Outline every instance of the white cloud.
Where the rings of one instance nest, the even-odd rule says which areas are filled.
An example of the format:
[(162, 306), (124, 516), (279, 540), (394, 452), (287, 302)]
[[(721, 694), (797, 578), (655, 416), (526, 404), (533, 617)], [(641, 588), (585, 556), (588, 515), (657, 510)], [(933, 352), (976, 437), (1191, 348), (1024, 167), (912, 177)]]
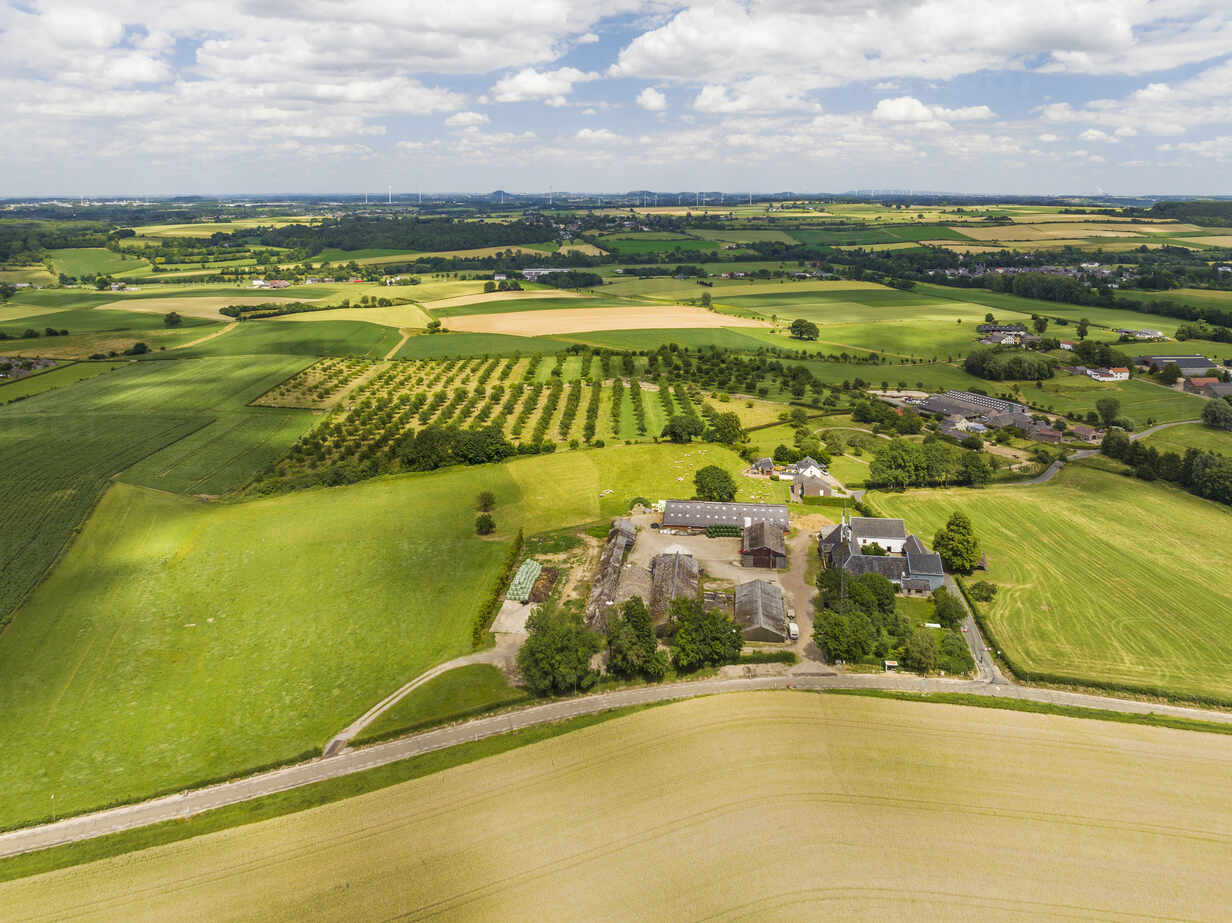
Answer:
[(705, 84), (693, 102), (693, 109), (707, 113), (766, 113), (797, 110), (820, 111), (820, 105), (802, 97), (797, 90), (783, 82), (767, 77), (757, 76), (735, 85), (725, 84)]
[(576, 39), (576, 44), (592, 44), (597, 43), (601, 40), (598, 35), (592, 32), (587, 32)]
[(445, 119), (445, 125), (452, 128), (474, 128), (490, 123), (490, 118), (486, 114), (472, 111), (465, 111), (453, 114)]
[(1038, 136), (1038, 141), (1045, 143), (1054, 143), (1060, 141), (1061, 137), (1055, 133), (1045, 132)]
[(658, 90), (652, 87), (646, 87), (638, 96), (636, 100), (638, 105), (645, 110), (657, 112), (666, 110), (667, 106), (667, 98), (665, 94)]
[(578, 140), (586, 142), (608, 142), (617, 140), (617, 135), (608, 129), (604, 128), (597, 129), (583, 128), (577, 132), (575, 136)]
[(538, 71), (533, 68), (526, 68), (497, 82), (489, 93), (492, 101), (506, 103), (541, 100), (550, 106), (559, 107), (565, 105), (575, 83), (600, 79), (597, 73), (583, 71), (570, 67), (565, 67), (552, 71)]
[(1091, 142), (1118, 143), (1119, 139), (1099, 129), (1087, 129), (1078, 136), (1081, 141)]
[(923, 127), (936, 128), (947, 127), (950, 121), (974, 121), (995, 118), (995, 113), (985, 105), (956, 108), (949, 108), (938, 106), (929, 106), (914, 97), (904, 96), (880, 100), (873, 111), (872, 116), (875, 120), (899, 123), (909, 123)]

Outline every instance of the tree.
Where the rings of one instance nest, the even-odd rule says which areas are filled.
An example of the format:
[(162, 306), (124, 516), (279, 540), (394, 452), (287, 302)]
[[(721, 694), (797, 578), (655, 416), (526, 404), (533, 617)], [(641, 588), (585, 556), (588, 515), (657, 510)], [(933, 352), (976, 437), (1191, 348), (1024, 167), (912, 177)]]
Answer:
[(1080, 340), (1085, 340), (1090, 324), (1089, 320), (1085, 318), (1081, 318), (1078, 323), (1076, 329)]
[(673, 416), (661, 432), (661, 436), (666, 438), (675, 443), (688, 443), (692, 437), (702, 435), (704, 428), (700, 419), (694, 416), (679, 414)]
[(608, 671), (615, 675), (629, 677), (641, 676), (654, 681), (662, 680), (669, 662), (666, 652), (659, 650), (650, 615), (641, 597), (634, 597), (624, 603), (618, 616), (609, 624), (607, 633), (608, 655)]
[(494, 520), (490, 513), (482, 512), (476, 519), (476, 532), (480, 535), (490, 535), (495, 529), (495, 525)]
[(992, 472), (987, 460), (983, 455), (975, 452), (971, 452), (964, 455), (960, 464), (960, 481), (968, 486), (977, 487), (983, 486), (991, 480)]
[(676, 625), (675, 648), (672, 659), (677, 669), (683, 672), (691, 671), (704, 666), (717, 666), (737, 660), (744, 644), (739, 628), (729, 616), (718, 610), (705, 611), (699, 600), (679, 598), (670, 603), (669, 618)]
[(814, 323), (805, 319), (801, 318), (794, 320), (789, 329), (790, 335), (795, 338), (805, 340), (816, 340), (819, 336), (819, 327)]
[(1120, 416), (1121, 406), (1119, 399), (1112, 397), (1108, 397), (1096, 400), (1096, 409), (1104, 426), (1111, 426), (1115, 420)]
[(718, 466), (710, 465), (700, 469), (695, 473), (694, 480), (697, 499), (722, 502), (730, 502), (735, 499), (736, 491), (736, 484), (731, 474)]
[(734, 412), (724, 412), (713, 417), (705, 433), (705, 437), (709, 441), (727, 445), (735, 445), (743, 441), (745, 434), (738, 415)]
[(935, 671), (939, 658), (939, 650), (937, 641), (931, 629), (917, 628), (908, 640), (904, 658), (907, 666), (923, 674)]
[(1181, 378), (1181, 371), (1176, 362), (1168, 362), (1161, 371), (1159, 377), (1160, 383), (1170, 386), (1175, 385), (1177, 381)]
[(1204, 408), (1202, 416), (1203, 423), (1210, 427), (1226, 430), (1232, 430), (1232, 406), (1223, 400), (1217, 399), (1208, 402)]
[(712, 304), (712, 297), (710, 292), (704, 292), (701, 297), (701, 305), (705, 308), (710, 308)]
[(484, 285), (484, 293), (490, 293), (495, 292), (497, 288), (495, 281), (487, 281)]
[(579, 616), (545, 609), (531, 615), (527, 621), (528, 636), (517, 656), (518, 668), (526, 685), (537, 695), (566, 694), (591, 688), (597, 679), (597, 672), (590, 667), (590, 659), (602, 647), (599, 635), (585, 628)]
[(16, 285), (6, 282), (0, 282), (0, 303), (6, 303), (17, 291)]
[(479, 493), (477, 500), (477, 508), (484, 512), (488, 512), (494, 509), (496, 502), (496, 497), (492, 491), (486, 490)]
[(1109, 457), (1118, 459), (1123, 458), (1128, 451), (1132, 443), (1127, 433), (1119, 429), (1109, 429), (1101, 443), (1101, 452)]
[(163, 321), (165, 326), (169, 328), (176, 328), (181, 326), (183, 322), (181, 315), (174, 311), (172, 311), (165, 315)]
[(966, 515), (960, 512), (954, 512), (945, 527), (934, 536), (934, 549), (948, 570), (963, 574), (970, 574), (979, 562), (979, 550), (970, 521)]
[(983, 580), (974, 583), (968, 587), (968, 592), (973, 599), (983, 602), (989, 602), (993, 600), (997, 591), (997, 586), (990, 582)]
[(965, 618), (966, 612), (959, 600), (948, 592), (945, 588), (941, 587), (933, 591), (934, 614), (935, 621), (947, 628), (952, 629), (957, 628)]
[(404, 466), (410, 470), (421, 471), (434, 470), (450, 463), (452, 459), (452, 435), (442, 427), (433, 425), (420, 430), (417, 434), (409, 435), (404, 439), (400, 447), (400, 453)]
[(1049, 322), (1048, 318), (1040, 316), (1033, 316), (1032, 320), (1033, 326), (1037, 334), (1041, 335), (1046, 331)]

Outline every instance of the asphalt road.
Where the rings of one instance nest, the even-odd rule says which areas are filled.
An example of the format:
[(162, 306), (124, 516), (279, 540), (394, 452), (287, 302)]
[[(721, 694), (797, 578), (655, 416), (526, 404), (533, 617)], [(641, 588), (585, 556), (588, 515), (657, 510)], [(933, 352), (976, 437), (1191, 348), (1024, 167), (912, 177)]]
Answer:
[[(464, 743), (532, 726), (632, 705), (684, 699), (703, 695), (773, 689), (886, 689), (911, 692), (955, 692), (1142, 714), (1151, 713), (1232, 724), (1232, 712), (1210, 711), (1019, 686), (982, 680), (929, 679), (905, 674), (832, 674), (821, 672), (802, 672), (791, 675), (705, 680), (626, 689), (531, 706), (512, 712), (473, 720), (354, 750), (185, 792), (0, 834), (0, 858), (176, 819), (384, 765)], [(800, 665), (807, 671), (820, 665), (807, 663)]]

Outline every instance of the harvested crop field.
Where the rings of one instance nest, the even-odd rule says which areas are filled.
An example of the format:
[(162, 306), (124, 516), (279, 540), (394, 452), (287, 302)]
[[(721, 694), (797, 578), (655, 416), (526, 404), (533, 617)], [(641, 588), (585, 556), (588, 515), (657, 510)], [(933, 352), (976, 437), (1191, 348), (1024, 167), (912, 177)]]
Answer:
[(655, 708), (333, 804), (140, 852), (0, 885), (0, 899), (10, 918), (205, 919), (383, 919), (430, 915), (479, 920), (634, 917), (653, 919), (753, 917), (793, 920), (850, 913), (862, 918), (1114, 917), (1225, 919), (1232, 811), (1225, 784), (1232, 771), (1232, 738), (1181, 731), (958, 706), (786, 692), (713, 696)]
[(220, 313), (221, 308), (233, 305), (246, 306), (275, 303), (287, 303), (309, 300), (300, 298), (274, 296), (246, 293), (240, 294), (231, 296), (144, 298), (122, 298), (100, 305), (100, 309), (132, 311), (142, 313), (165, 314), (174, 311), (185, 317), (194, 317), (219, 321), (229, 320), (227, 316)]
[(767, 327), (764, 322), (720, 314), (700, 308), (681, 306), (631, 306), (627, 308), (546, 310), (529, 312), (472, 315), (450, 318), (444, 324), (451, 330), (487, 333), (497, 333), (529, 337), (556, 334), (608, 330), (676, 329), (735, 327)]
[(1190, 238), (1193, 242), (1221, 247), (1232, 247), (1232, 235), (1218, 235), (1216, 236), (1208, 236), (1194, 237)]
[(557, 290), (526, 290), (522, 291), (479, 293), (462, 295), (423, 303), (424, 307), (430, 310), (491, 302), (493, 303), (532, 299), (557, 298), (575, 298), (583, 297), (571, 291)]
[(419, 306), (411, 304), (380, 307), (364, 307), (342, 308), (283, 315), (272, 319), (279, 321), (302, 322), (325, 321), (359, 321), (396, 328), (425, 328), (430, 319)]
[(1132, 226), (1090, 222), (1086, 223), (1070, 222), (1053, 225), (1041, 223), (1022, 226), (989, 226), (985, 227), (965, 226), (960, 229), (962, 233), (971, 238), (982, 241), (1015, 240), (1043, 240), (1065, 238), (1111, 237), (1121, 238), (1138, 236)]

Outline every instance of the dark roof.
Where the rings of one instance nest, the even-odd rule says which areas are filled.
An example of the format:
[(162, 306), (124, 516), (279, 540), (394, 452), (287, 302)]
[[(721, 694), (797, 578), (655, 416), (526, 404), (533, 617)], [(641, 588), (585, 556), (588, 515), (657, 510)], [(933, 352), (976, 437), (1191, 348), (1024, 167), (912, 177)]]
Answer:
[(907, 553), (907, 570), (911, 575), (944, 576), (944, 571), (940, 557), (937, 553)]
[(806, 455), (797, 462), (796, 465), (797, 469), (810, 467), (825, 468), (822, 464), (811, 457)]
[(1209, 393), (1219, 396), (1232, 395), (1232, 382), (1217, 382), (1206, 384), (1203, 389)]
[(968, 402), (948, 398), (942, 395), (934, 395), (927, 398), (918, 405), (918, 409), (925, 412), (945, 416), (960, 416), (964, 417), (980, 415), (984, 410)]
[(926, 547), (918, 537), (914, 535), (909, 535), (904, 544), (904, 551), (908, 554), (927, 554), (928, 552)]
[(1164, 366), (1170, 363), (1175, 363), (1180, 369), (1191, 368), (1199, 368), (1203, 370), (1214, 367), (1214, 363), (1200, 353), (1181, 356), (1159, 355), (1140, 356), (1138, 359), (1139, 363), (1160, 366)]
[(877, 573), (893, 581), (901, 581), (906, 572), (907, 566), (906, 558), (895, 555), (878, 556), (861, 554), (850, 554), (842, 566), (850, 573), (857, 576), (866, 573)]
[(768, 457), (763, 457), (758, 459), (753, 463), (753, 467), (758, 468), (767, 468), (765, 467), (773, 468), (774, 463), (772, 459)]
[(789, 527), (789, 513), (787, 505), (683, 500), (669, 500), (665, 503), (663, 525), (669, 527), (675, 526), (701, 528), (711, 525), (734, 525), (742, 527), (749, 523), (762, 521), (775, 523), (785, 530)]
[(905, 591), (929, 591), (932, 589), (931, 584), (925, 577), (904, 577), (901, 581), (901, 588)]
[(841, 543), (842, 531), (842, 525), (836, 525), (828, 532), (821, 535), (819, 539), (819, 550), (823, 548), (831, 549)]
[(903, 519), (860, 517), (852, 517), (850, 521), (853, 535), (857, 539), (904, 539), (908, 536)]
[(781, 636), (785, 634), (785, 614), (782, 593), (779, 587), (765, 580), (755, 580), (738, 585), (735, 589), (734, 600), (734, 614), (736, 621), (746, 628), (754, 626), (768, 628)]
[(636, 529), (633, 523), (627, 519), (620, 518), (613, 521), (609, 534), (614, 532), (622, 535), (630, 542), (635, 541)]
[(742, 534), (742, 554), (765, 548), (777, 554), (786, 555), (784, 532), (774, 524), (761, 521), (757, 521), (745, 527)]

